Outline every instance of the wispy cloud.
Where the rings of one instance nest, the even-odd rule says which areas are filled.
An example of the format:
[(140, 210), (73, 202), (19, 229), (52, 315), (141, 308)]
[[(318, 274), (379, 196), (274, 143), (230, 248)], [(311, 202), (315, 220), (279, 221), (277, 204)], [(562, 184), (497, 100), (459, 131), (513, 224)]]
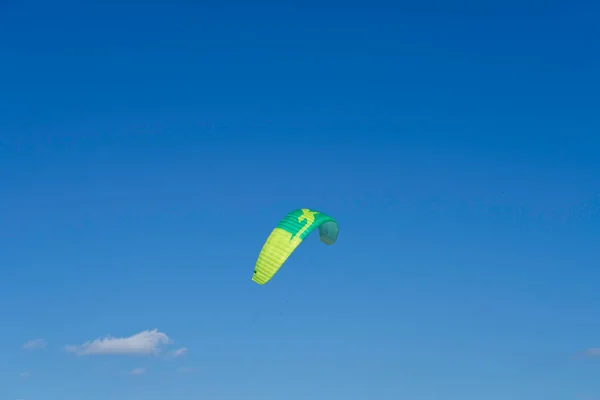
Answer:
[(600, 357), (600, 348), (589, 348), (582, 352), (582, 355), (589, 357)]
[(27, 350), (31, 350), (42, 349), (46, 348), (47, 344), (45, 340), (43, 339), (32, 339), (34, 340), (30, 340), (23, 344), (23, 348)]
[(146, 373), (146, 369), (142, 368), (135, 368), (129, 372), (129, 374), (134, 376), (138, 376), (142, 375)]
[(594, 396), (587, 394), (581, 394), (575, 397), (578, 399), (581, 400), (594, 400), (598, 399)]
[(174, 358), (182, 356), (188, 353), (188, 348), (184, 347), (182, 347), (178, 349), (171, 352), (170, 355), (170, 356)]
[(188, 367), (182, 367), (177, 370), (178, 373), (184, 375), (191, 374), (195, 373), (200, 371), (199, 370), (198, 368)]
[(22, 378), (27, 378), (31, 376), (31, 372), (27, 371), (23, 372), (22, 372), (18, 375)]
[(74, 353), (80, 356), (99, 355), (154, 355), (159, 353), (162, 345), (172, 343), (167, 334), (155, 330), (147, 330), (131, 336), (122, 338), (117, 338), (109, 336), (104, 338), (99, 338), (95, 340), (86, 342), (80, 345), (72, 345), (66, 346), (66, 350)]

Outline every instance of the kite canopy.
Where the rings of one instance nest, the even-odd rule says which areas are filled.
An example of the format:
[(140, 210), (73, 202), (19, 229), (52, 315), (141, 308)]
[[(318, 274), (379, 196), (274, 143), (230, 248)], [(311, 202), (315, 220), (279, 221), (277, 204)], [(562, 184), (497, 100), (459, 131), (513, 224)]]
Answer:
[(320, 240), (327, 245), (331, 245), (335, 243), (337, 239), (339, 231), (337, 222), (331, 217), (325, 214), (308, 209), (299, 209), (291, 212), (282, 219), (267, 239), (259, 255), (254, 271), (252, 280), (261, 285), (267, 283), (276, 273), (298, 246), (315, 228), (319, 227)]

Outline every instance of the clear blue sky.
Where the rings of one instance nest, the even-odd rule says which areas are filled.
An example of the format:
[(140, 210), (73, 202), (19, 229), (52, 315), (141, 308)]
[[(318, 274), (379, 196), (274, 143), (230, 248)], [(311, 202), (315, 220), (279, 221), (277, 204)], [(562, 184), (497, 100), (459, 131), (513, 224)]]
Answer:
[[(4, 0), (0, 9), (0, 400), (162, 400), (166, 399), (263, 400), (565, 400), (600, 395), (600, 360), (582, 359), (575, 354), (600, 345), (599, 247), (600, 227), (600, 38), (599, 9), (581, 2), (376, 2), (183, 2), (115, 3)], [(267, 235), (283, 215), (297, 207), (312, 207), (336, 217), (340, 224), (340, 238), (332, 247), (311, 236), (270, 283), (262, 288), (251, 281), (253, 265)], [(148, 342), (134, 354), (88, 354), (64, 348), (111, 335), (96, 348), (121, 343), (121, 352), (141, 337), (114, 342), (152, 329), (147, 338), (166, 335), (172, 343)], [(43, 338), (46, 347), (24, 349), (24, 342)], [(139, 355), (155, 345), (163, 349), (158, 355)], [(189, 351), (178, 358), (171, 353), (183, 346)], [(146, 374), (129, 375), (137, 367)]]

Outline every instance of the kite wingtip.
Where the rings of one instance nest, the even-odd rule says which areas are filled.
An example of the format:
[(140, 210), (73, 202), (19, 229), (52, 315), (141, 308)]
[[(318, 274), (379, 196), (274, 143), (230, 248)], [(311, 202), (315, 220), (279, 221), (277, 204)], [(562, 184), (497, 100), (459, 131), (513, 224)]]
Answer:
[(257, 278), (256, 274), (254, 274), (252, 278), (252, 281), (260, 285), (263, 285), (267, 282), (264, 282), (264, 281)]

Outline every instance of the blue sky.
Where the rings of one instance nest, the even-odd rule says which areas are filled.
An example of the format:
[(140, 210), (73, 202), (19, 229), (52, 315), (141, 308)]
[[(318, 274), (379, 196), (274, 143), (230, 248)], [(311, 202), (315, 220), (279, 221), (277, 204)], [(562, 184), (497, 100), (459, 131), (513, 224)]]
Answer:
[[(577, 355), (600, 344), (598, 248), (600, 233), (599, 9), (582, 2), (425, 2), (415, 3), (241, 2), (171, 2), (129, 3), (3, 1), (0, 9), (0, 399), (131, 400), (193, 399), (454, 400), (556, 400), (600, 398), (600, 360)], [(266, 237), (282, 216), (301, 206), (332, 214), (340, 223), (340, 238), (334, 246), (323, 246), (314, 235), (307, 239), (275, 278), (263, 288), (251, 282), (253, 265)]]

